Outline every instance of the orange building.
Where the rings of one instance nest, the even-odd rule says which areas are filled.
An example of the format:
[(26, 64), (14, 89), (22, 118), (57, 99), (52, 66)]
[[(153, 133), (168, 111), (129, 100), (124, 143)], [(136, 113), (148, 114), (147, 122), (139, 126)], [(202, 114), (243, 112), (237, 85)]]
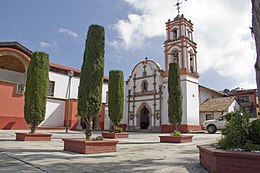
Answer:
[[(30, 60), (31, 51), (17, 42), (0, 42), (0, 129), (27, 129), (29, 128), (24, 119), (23, 106), (24, 108), (24, 97), (23, 92), (25, 88), (27, 72)], [(67, 121), (66, 117), (68, 117), (68, 124), (70, 129), (81, 128), (80, 118), (77, 115), (77, 95), (80, 75), (80, 71), (76, 69), (59, 65), (50, 62), (49, 81), (48, 96), (47, 100), (45, 120), (39, 126), (44, 127), (54, 128), (61, 127), (65, 127)], [(94, 125), (95, 129), (104, 129), (104, 123), (106, 104), (106, 94), (108, 87), (108, 78), (105, 76), (103, 87), (103, 96), (102, 100), (103, 104), (99, 118), (95, 120)], [(70, 108), (68, 111), (68, 98), (70, 98)], [(71, 93), (68, 97), (68, 89), (71, 88)], [(68, 75), (73, 72), (73, 77)]]

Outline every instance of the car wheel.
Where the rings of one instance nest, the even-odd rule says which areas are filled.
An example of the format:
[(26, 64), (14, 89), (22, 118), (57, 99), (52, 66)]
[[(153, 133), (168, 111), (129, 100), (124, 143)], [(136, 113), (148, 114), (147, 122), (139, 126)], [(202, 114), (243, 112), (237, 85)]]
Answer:
[(213, 125), (209, 125), (207, 128), (207, 130), (209, 134), (213, 134), (216, 133), (217, 130), (215, 126)]

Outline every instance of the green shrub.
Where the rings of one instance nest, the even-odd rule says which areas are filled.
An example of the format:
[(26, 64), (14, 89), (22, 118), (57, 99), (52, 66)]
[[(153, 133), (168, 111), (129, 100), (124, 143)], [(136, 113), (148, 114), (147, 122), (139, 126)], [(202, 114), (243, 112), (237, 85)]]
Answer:
[(174, 129), (174, 131), (179, 131), (178, 129), (178, 125), (180, 125), (182, 120), (182, 91), (181, 86), (180, 73), (179, 64), (174, 62), (169, 64), (168, 81), (168, 114), (169, 122), (173, 125)]
[(227, 121), (230, 121), (232, 117), (233, 117), (238, 113), (234, 112), (230, 112), (224, 115), (224, 116)]
[(253, 144), (251, 141), (249, 141), (245, 144), (244, 149), (247, 151), (260, 151), (260, 145)]
[(26, 85), (24, 107), (24, 117), (26, 122), (30, 125), (31, 133), (35, 132), (37, 126), (44, 120), (45, 116), (46, 109), (47, 95), (49, 80), (49, 56), (47, 53), (41, 52), (34, 52), (31, 56), (31, 60), (28, 68), (27, 75)]
[(181, 132), (179, 131), (175, 131), (169, 135), (173, 136), (181, 136)]
[(122, 133), (123, 132), (123, 128), (114, 126), (114, 128), (110, 129), (109, 132), (112, 133)]
[(222, 131), (222, 135), (223, 135), (222, 139), (218, 142), (218, 146), (223, 149), (227, 149), (244, 148), (245, 144), (248, 142), (249, 126), (250, 125), (249, 120), (249, 112), (239, 111), (237, 111), (230, 120), (228, 124), (226, 126)]
[(254, 144), (260, 145), (260, 119), (259, 119), (252, 121), (250, 126), (249, 129), (249, 140)]
[(104, 26), (95, 25), (91, 25), (88, 30), (86, 42), (85, 47), (83, 62), (81, 69), (80, 81), (78, 93), (78, 114), (81, 118), (86, 124), (86, 131), (85, 133), (87, 141), (91, 139), (93, 122), (93, 118), (99, 116), (100, 111), (102, 102), (102, 92), (104, 73), (104, 57), (105, 35)]
[(120, 125), (119, 124), (123, 117), (124, 111), (124, 78), (123, 71), (119, 70), (110, 70), (109, 73), (108, 95), (108, 115), (110, 119), (116, 127)]

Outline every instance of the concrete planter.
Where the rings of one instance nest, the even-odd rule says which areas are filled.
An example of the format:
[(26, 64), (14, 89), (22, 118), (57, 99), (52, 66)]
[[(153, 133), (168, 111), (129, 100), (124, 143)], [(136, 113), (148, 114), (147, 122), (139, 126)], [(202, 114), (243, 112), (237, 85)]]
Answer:
[(64, 151), (69, 151), (84, 154), (90, 154), (101, 153), (112, 152), (116, 152), (116, 143), (117, 145), (118, 141), (104, 141), (106, 140), (98, 141), (87, 141), (84, 139), (62, 139), (64, 142)]
[(192, 139), (193, 135), (183, 135), (179, 136), (159, 136), (160, 138), (160, 142), (165, 143), (181, 143), (188, 142), (192, 142)]
[(260, 154), (255, 153), (251, 152), (241, 152), (229, 151), (218, 149), (215, 148), (209, 145), (201, 145), (196, 147), (200, 148), (199, 149), (200, 155), (200, 163), (211, 172), (224, 173), (228, 172), (231, 173), (245, 173), (260, 172)]
[(51, 141), (51, 138), (52, 134), (48, 134), (36, 133), (35, 134), (27, 133), (16, 132), (16, 140), (19, 141)]
[(103, 139), (104, 138), (108, 138), (112, 139), (121, 138), (128, 138), (129, 134), (124, 132), (120, 133), (114, 133), (106, 132), (102, 132)]

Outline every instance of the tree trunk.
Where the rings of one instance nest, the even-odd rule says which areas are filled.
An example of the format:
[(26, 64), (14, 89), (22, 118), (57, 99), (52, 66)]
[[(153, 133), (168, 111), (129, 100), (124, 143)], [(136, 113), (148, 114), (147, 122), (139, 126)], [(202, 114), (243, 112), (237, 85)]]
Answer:
[(91, 138), (93, 127), (93, 117), (89, 117), (87, 116), (85, 120), (86, 120), (86, 129), (85, 133), (86, 137), (86, 140), (91, 140)]
[(174, 128), (174, 132), (179, 131), (178, 126), (178, 124), (172, 124)]
[(34, 134), (36, 130), (36, 128), (37, 126), (35, 122), (32, 122), (30, 125), (31, 132), (30, 133)]
[[(252, 33), (254, 34), (256, 49), (257, 56), (256, 59), (255, 68), (256, 74), (256, 78), (257, 90), (259, 94), (260, 92), (260, 56), (259, 58), (260, 54), (260, 0), (251, 0), (252, 4)], [(258, 103), (260, 103), (260, 97), (258, 97)]]

